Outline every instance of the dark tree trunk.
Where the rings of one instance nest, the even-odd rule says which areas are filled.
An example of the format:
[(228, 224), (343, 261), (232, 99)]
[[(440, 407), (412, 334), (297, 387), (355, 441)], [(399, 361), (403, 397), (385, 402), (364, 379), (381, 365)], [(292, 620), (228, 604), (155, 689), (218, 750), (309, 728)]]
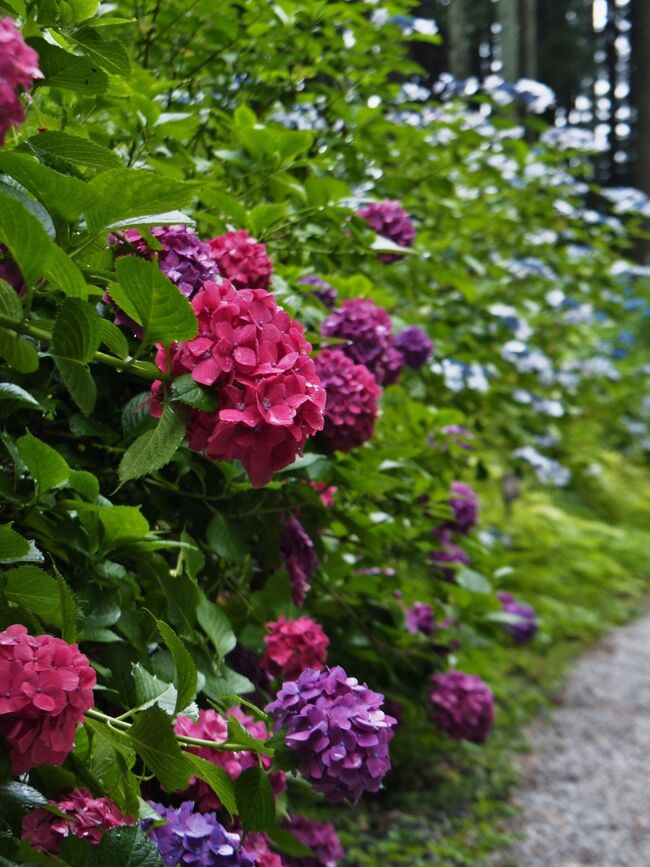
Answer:
[(458, 79), (466, 79), (471, 73), (471, 55), (470, 22), (468, 14), (469, 8), (468, 0), (451, 0), (448, 10), (449, 54), (450, 69), (453, 76)]
[[(632, 36), (632, 100), (635, 112), (634, 133), (634, 158), (632, 170), (633, 184), (648, 195), (650, 195), (650, 5), (647, 0), (632, 0), (631, 6)], [(639, 255), (645, 262), (650, 262), (650, 243), (646, 241), (639, 245)]]

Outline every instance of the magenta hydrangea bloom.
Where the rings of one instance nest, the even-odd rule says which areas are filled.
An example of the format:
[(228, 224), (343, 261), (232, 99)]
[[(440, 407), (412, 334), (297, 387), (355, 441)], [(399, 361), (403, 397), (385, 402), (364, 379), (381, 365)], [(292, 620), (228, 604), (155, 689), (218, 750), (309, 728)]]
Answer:
[(276, 730), (286, 728), (285, 744), (298, 753), (298, 769), (329, 802), (339, 802), (346, 799), (355, 804), (365, 791), (377, 792), (390, 766), (388, 746), (396, 720), (382, 711), (384, 697), (346, 674), (340, 666), (321, 673), (307, 668), (297, 680), (283, 684), (275, 700), (265, 708), (276, 718)]
[(96, 683), (96, 676), (86, 656), (78, 650), (78, 646), (48, 635), (31, 636), (23, 625), (12, 625), (0, 634), (0, 733), (6, 741), (14, 774), (22, 774), (35, 767), (45, 764), (60, 765), (73, 748), (76, 729), (86, 711), (93, 706), (93, 689)]
[(248, 833), (245, 838), (244, 843), (244, 851), (253, 858), (255, 863), (256, 867), (285, 867), (286, 863), (279, 854), (275, 853), (270, 849), (268, 839), (265, 834), (259, 833)]
[(285, 522), (280, 539), (280, 551), (290, 579), (293, 602), (299, 607), (303, 607), (305, 598), (310, 588), (310, 582), (318, 563), (314, 544), (296, 517), (292, 516)]
[(242, 229), (216, 237), (209, 242), (210, 254), (217, 264), (220, 274), (227, 279), (238, 289), (268, 289), (271, 283), (272, 271), (272, 263), (267, 254), (264, 244), (258, 242)]
[(453, 520), (447, 523), (447, 527), (451, 530), (464, 535), (468, 533), (476, 524), (478, 520), (479, 508), (479, 503), (477, 495), (469, 485), (460, 481), (453, 481), (451, 487), (451, 496), (448, 502), (452, 509), (454, 514)]
[(35, 80), (44, 77), (38, 66), (38, 54), (26, 44), (21, 33), (10, 18), (0, 18), (0, 147), (4, 142), (6, 134), (12, 127), (16, 128), (24, 122), (25, 116), (23, 105), (20, 99), (20, 90), (31, 88)]
[(429, 637), (434, 633), (435, 627), (435, 620), (432, 606), (425, 603), (417, 602), (408, 610), (406, 620), (407, 630), (413, 634), (421, 633)]
[(340, 338), (350, 342), (339, 346), (340, 350), (356, 363), (365, 365), (380, 385), (390, 384), (396, 380), (404, 363), (404, 358), (394, 345), (392, 333), (392, 325), (390, 317), (385, 309), (376, 305), (369, 299), (358, 298), (347, 300), (322, 323), (321, 330), (323, 336)]
[(423, 329), (416, 325), (412, 325), (407, 327), (397, 334), (394, 339), (395, 348), (400, 351), (406, 364), (413, 369), (417, 369), (423, 366), (426, 362), (434, 349), (434, 345)]
[(283, 680), (295, 680), (307, 667), (318, 671), (322, 670), (327, 659), (327, 649), (329, 645), (329, 639), (320, 625), (305, 615), (295, 620), (288, 620), (282, 615), (277, 621), (267, 623), (266, 627), (268, 631), (264, 638), (266, 649), (262, 664), (266, 671), (273, 677), (279, 677)]
[(480, 744), (484, 743), (491, 731), (494, 718), (494, 701), (492, 692), (485, 682), (476, 676), (457, 671), (434, 674), (431, 679), (432, 689), (429, 695), (429, 701), (432, 717), (440, 729), (456, 740), (465, 740)]
[(196, 867), (255, 867), (255, 859), (241, 848), (241, 837), (237, 834), (228, 832), (218, 821), (215, 813), (194, 813), (194, 804), (190, 801), (185, 801), (178, 808), (150, 802), (150, 806), (167, 822), (163, 825), (154, 827), (152, 819), (145, 819), (141, 823), (157, 847), (166, 867), (182, 867), (187, 864)]
[(57, 854), (62, 840), (71, 835), (88, 841), (94, 845), (99, 845), (104, 832), (111, 828), (132, 825), (135, 819), (123, 814), (115, 803), (106, 797), (95, 798), (87, 788), (78, 788), (59, 801), (48, 801), (51, 805), (57, 808), (65, 816), (59, 816), (43, 808), (38, 808), (24, 817), (22, 825), (22, 837), (39, 851)]
[(313, 820), (300, 816), (293, 816), (285, 825), (286, 829), (305, 845), (313, 851), (315, 857), (297, 857), (283, 856), (285, 867), (337, 867), (339, 860), (344, 857), (344, 852), (334, 826), (330, 823)]
[(322, 436), (329, 450), (338, 450), (347, 452), (361, 445), (372, 437), (377, 416), (379, 411), (378, 400), (381, 395), (381, 390), (374, 377), (363, 364), (356, 364), (339, 349), (324, 349), (315, 359), (316, 371), (326, 392), (325, 418)]
[(505, 629), (516, 642), (520, 644), (525, 644), (532, 640), (537, 632), (538, 628), (537, 618), (535, 610), (531, 607), (517, 601), (511, 594), (504, 592), (498, 592), (497, 597), (502, 604), (503, 611), (521, 618), (518, 623), (505, 624)]
[(329, 309), (332, 309), (338, 298), (338, 291), (323, 279), (315, 275), (304, 275), (297, 283), (314, 287), (312, 293), (317, 298)]
[(430, 558), (434, 568), (434, 575), (439, 578), (450, 582), (454, 582), (457, 569), (469, 563), (469, 558), (466, 552), (460, 547), (451, 541), (449, 530), (442, 528), (437, 528), (434, 532), (440, 543), (441, 547), (432, 554)]
[[(362, 218), (380, 235), (387, 238), (402, 247), (412, 247), (416, 234), (416, 230), (408, 213), (401, 206), (400, 202), (395, 200), (384, 200), (364, 207), (357, 212), (358, 216)], [(404, 256), (400, 254), (380, 254), (379, 258), (384, 262), (389, 263), (397, 261)]]

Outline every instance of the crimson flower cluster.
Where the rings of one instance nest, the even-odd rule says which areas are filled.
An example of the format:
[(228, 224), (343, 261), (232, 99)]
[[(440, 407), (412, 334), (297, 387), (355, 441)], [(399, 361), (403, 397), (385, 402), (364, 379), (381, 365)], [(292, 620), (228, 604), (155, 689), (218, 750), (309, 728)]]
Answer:
[(279, 677), (285, 680), (296, 680), (305, 669), (309, 668), (320, 671), (326, 662), (329, 639), (320, 625), (305, 615), (295, 620), (288, 621), (283, 615), (277, 621), (267, 623), (266, 627), (268, 631), (264, 638), (266, 650), (262, 663), (265, 670), (273, 677)]
[(419, 632), (429, 637), (433, 635), (435, 628), (435, 621), (432, 607), (428, 603), (415, 602), (412, 607), (408, 610), (406, 619), (407, 629), (410, 633), (415, 634)]
[(246, 853), (253, 858), (256, 867), (285, 867), (286, 862), (284, 862), (281, 856), (271, 850), (266, 835), (262, 833), (250, 833), (246, 835), (244, 848)]
[(465, 536), (477, 523), (479, 511), (479, 503), (477, 495), (471, 487), (465, 483), (458, 481), (453, 481), (451, 487), (451, 496), (448, 502), (454, 514), (453, 520), (446, 525), (449, 529)]
[(242, 229), (216, 237), (209, 242), (210, 254), (212, 258), (216, 263), (220, 274), (228, 280), (238, 289), (269, 289), (272, 275), (272, 263), (267, 254), (264, 244), (258, 242)]
[(31, 636), (23, 625), (12, 625), (0, 634), (0, 733), (7, 743), (13, 772), (17, 775), (44, 764), (61, 764), (73, 747), (76, 729), (85, 712), (93, 706), (93, 688), (96, 683), (96, 676), (86, 657), (76, 645), (48, 635)]
[(491, 731), (494, 717), (494, 701), (492, 692), (485, 682), (476, 676), (457, 671), (434, 674), (431, 679), (432, 689), (429, 695), (429, 701), (432, 718), (439, 728), (455, 740), (465, 740), (480, 744), (484, 743)]
[(404, 364), (404, 355), (395, 347), (390, 316), (385, 309), (376, 305), (371, 299), (356, 298), (347, 300), (322, 323), (321, 330), (323, 336), (340, 338), (349, 342), (341, 345), (341, 350), (356, 363), (365, 365), (370, 371), (381, 386), (395, 383)]
[(1, 18), (0, 23), (0, 147), (3, 143), (9, 129), (19, 127), (25, 121), (25, 113), (20, 97), (20, 88), (30, 89), (35, 80), (44, 77), (38, 66), (38, 54), (24, 42), (21, 32), (10, 18)]
[[(216, 389), (220, 408), (214, 412), (195, 411), (188, 429), (189, 446), (215, 460), (241, 460), (255, 488), (267, 484), (275, 471), (293, 462), (309, 437), (322, 429), (326, 396), (309, 355), (311, 347), (304, 337), (304, 328), (279, 307), (271, 294), (261, 289), (237, 291), (227, 280), (219, 284), (207, 282), (191, 301), (198, 321), (198, 336), (191, 341), (173, 344), (168, 352), (162, 345), (158, 347), (156, 362), (161, 371), (170, 368), (174, 377), (188, 372), (196, 383)], [(155, 383), (152, 392), (153, 410), (161, 384)]]
[(62, 840), (71, 835), (88, 841), (95, 846), (99, 844), (104, 832), (113, 827), (132, 825), (134, 821), (131, 817), (124, 815), (116, 804), (107, 797), (95, 798), (87, 788), (78, 788), (59, 801), (48, 802), (65, 815), (61, 816), (42, 808), (35, 809), (23, 819), (22, 836), (37, 850), (57, 855)]
[(416, 325), (412, 325), (405, 328), (395, 336), (394, 345), (403, 355), (406, 365), (414, 369), (419, 369), (425, 364), (434, 349), (434, 345), (424, 330)]
[(290, 581), (293, 601), (296, 606), (303, 607), (306, 596), (310, 589), (310, 582), (317, 566), (317, 556), (313, 542), (297, 518), (291, 516), (284, 524), (280, 538), (280, 550)]
[(515, 615), (519, 618), (519, 622), (515, 623), (506, 624), (505, 628), (509, 635), (519, 644), (525, 644), (532, 640), (537, 632), (538, 628), (537, 617), (534, 609), (527, 605), (517, 601), (510, 593), (500, 592), (496, 594), (502, 605), (503, 611), (509, 614)]
[(311, 820), (301, 816), (293, 816), (284, 827), (313, 852), (315, 857), (283, 857), (285, 867), (337, 867), (338, 861), (344, 857), (344, 852), (335, 829), (331, 823)]
[(434, 575), (442, 580), (453, 582), (458, 568), (469, 563), (469, 558), (466, 552), (462, 548), (451, 541), (451, 536), (449, 530), (445, 528), (438, 528), (433, 532), (440, 542), (440, 548), (432, 553), (430, 560), (434, 567)]
[(363, 444), (372, 436), (379, 409), (378, 400), (381, 394), (381, 390), (375, 379), (364, 364), (356, 364), (339, 349), (325, 349), (315, 358), (316, 370), (326, 392), (325, 419), (322, 438), (329, 449), (347, 452)]
[[(359, 210), (356, 215), (363, 219), (380, 235), (387, 238), (402, 247), (412, 247), (416, 234), (416, 230), (408, 213), (401, 206), (400, 202), (395, 200), (385, 200), (380, 202), (372, 203)], [(387, 264), (403, 259), (403, 254), (380, 254), (379, 259)]]
[(314, 287), (311, 294), (318, 298), (324, 306), (331, 309), (334, 305), (338, 297), (338, 291), (323, 279), (315, 275), (304, 275), (297, 283)]
[(340, 666), (324, 672), (306, 669), (297, 680), (284, 683), (273, 702), (265, 710), (275, 716), (277, 730), (286, 728), (285, 744), (297, 752), (299, 770), (329, 802), (339, 802), (346, 799), (355, 804), (365, 791), (377, 792), (390, 766), (388, 747), (396, 720), (382, 711), (383, 695), (374, 692), (354, 678), (348, 676)]

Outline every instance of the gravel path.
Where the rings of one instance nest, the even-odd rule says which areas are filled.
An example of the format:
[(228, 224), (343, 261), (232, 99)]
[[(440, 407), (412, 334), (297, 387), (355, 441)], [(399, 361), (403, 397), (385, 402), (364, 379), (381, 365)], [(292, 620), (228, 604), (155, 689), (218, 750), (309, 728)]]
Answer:
[(524, 837), (510, 855), (516, 867), (574, 867), (591, 864), (600, 867), (650, 867), (650, 615), (613, 633), (581, 660), (571, 674), (561, 706), (551, 714), (550, 723), (537, 725), (531, 730), (532, 753), (521, 759), (522, 782), (513, 800), (523, 811), (519, 828)]

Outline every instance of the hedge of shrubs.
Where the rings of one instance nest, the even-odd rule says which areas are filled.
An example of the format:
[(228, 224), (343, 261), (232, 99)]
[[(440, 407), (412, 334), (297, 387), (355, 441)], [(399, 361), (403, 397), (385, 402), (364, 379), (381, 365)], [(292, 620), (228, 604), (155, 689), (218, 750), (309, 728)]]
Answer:
[(460, 86), (433, 96), (422, 87), (407, 42), (438, 38), (403, 2), (224, 2), (138, 3), (85, 0), (0, 0), (0, 356), (3, 362), (0, 390), (0, 594), (0, 860), (4, 864), (236, 865), (332, 867), (345, 858), (333, 824), (316, 819), (315, 800), (353, 804), (410, 782), (393, 755), (417, 754), (423, 724), (431, 763), (455, 740), (483, 744), (500, 720), (491, 682), (459, 664), (467, 647), (489, 659), (491, 648), (517, 648), (544, 635), (544, 623), (509, 582), (507, 511), (500, 526), (482, 524), (477, 488), (499, 478), (508, 504), (525, 484), (567, 487), (600, 472), (593, 456), (603, 445), (639, 460), (648, 446), (644, 356), (643, 271), (628, 260), (638, 221), (620, 194), (606, 197), (590, 182), (589, 158), (569, 128), (547, 131), (530, 110), (540, 89)]

